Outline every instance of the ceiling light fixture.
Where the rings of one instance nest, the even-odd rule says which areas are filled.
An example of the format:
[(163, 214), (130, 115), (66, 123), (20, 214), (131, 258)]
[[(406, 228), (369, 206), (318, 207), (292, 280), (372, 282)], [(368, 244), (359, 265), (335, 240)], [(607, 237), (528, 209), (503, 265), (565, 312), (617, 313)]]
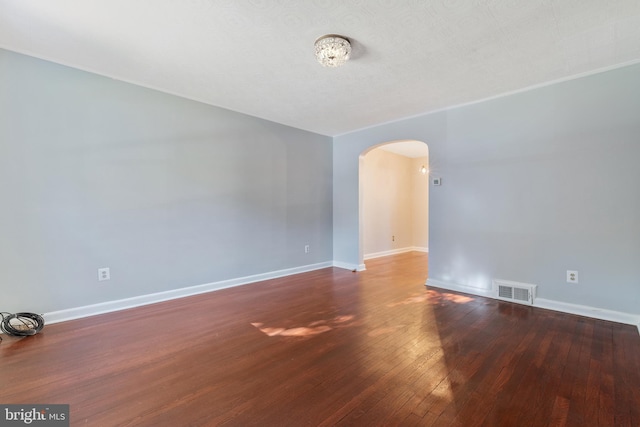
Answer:
[(351, 44), (347, 38), (334, 34), (330, 34), (318, 38), (315, 43), (315, 52), (318, 62), (325, 67), (338, 67), (344, 64), (349, 58), (351, 51)]

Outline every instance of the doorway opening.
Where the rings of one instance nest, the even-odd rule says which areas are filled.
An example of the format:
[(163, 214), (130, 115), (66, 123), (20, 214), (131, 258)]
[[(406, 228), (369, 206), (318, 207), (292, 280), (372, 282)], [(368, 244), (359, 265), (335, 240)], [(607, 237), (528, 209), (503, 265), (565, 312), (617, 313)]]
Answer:
[(359, 270), (366, 270), (365, 261), (369, 259), (412, 251), (428, 252), (429, 216), (429, 153), (427, 144), (421, 141), (409, 140), (387, 142), (371, 147), (360, 154), (359, 163)]

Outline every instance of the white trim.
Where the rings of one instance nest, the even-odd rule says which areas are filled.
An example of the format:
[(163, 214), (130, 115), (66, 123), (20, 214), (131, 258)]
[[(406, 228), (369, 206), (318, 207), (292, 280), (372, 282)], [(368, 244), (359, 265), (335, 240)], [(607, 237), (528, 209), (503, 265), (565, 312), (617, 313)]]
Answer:
[(335, 267), (345, 269), (352, 271), (362, 271), (366, 270), (364, 264), (353, 264), (334, 260), (332, 264), (334, 268)]
[(484, 289), (462, 285), (450, 282), (446, 282), (433, 279), (427, 279), (425, 286), (431, 286), (470, 294), (492, 298), (494, 295), (491, 289)]
[[(400, 118), (377, 123), (359, 128), (331, 134), (327, 134), (317, 130), (301, 129), (309, 132), (334, 138), (390, 124), (473, 105), (549, 86), (611, 71), (640, 63), (640, 58), (631, 60), (567, 76), (533, 85), (470, 101), (425, 111)], [(213, 104), (208, 100), (175, 92), (149, 84), (96, 70), (91, 67), (87, 67), (58, 59), (53, 59), (47, 55), (33, 52), (27, 49), (16, 49), (0, 43), (0, 48), (5, 50), (81, 71), (112, 79), (118, 81), (153, 90), (181, 98), (190, 100), (230, 111), (239, 112), (227, 106)], [(251, 115), (259, 119), (295, 128), (295, 126), (273, 121), (272, 119)]]
[(377, 258), (400, 254), (414, 251), (423, 252), (428, 252), (428, 247), (423, 247), (411, 246), (409, 247), (395, 249), (367, 254), (364, 255), (364, 260), (372, 259)]
[(577, 315), (604, 320), (633, 325), (638, 325), (640, 321), (640, 315), (637, 315), (594, 307), (574, 304), (559, 301), (537, 298), (534, 303), (534, 307), (537, 307)]
[(411, 251), (411, 248), (398, 248), (400, 249), (395, 249), (367, 254), (364, 255), (363, 259), (365, 260), (383, 257), (400, 254), (405, 253)]
[(55, 323), (102, 314), (146, 305), (214, 291), (276, 278), (332, 267), (332, 262), (319, 263), (237, 278), (177, 289), (112, 301), (57, 311), (43, 314), (47, 324)]
[[(640, 315), (633, 314), (587, 306), (540, 298), (535, 298), (532, 306), (538, 308), (546, 309), (603, 320), (611, 321), (626, 324), (637, 326), (640, 334)], [(432, 279), (428, 279), (424, 286), (431, 286), (490, 298), (497, 299), (495, 293), (491, 290), (478, 288), (447, 282)]]
[(371, 125), (337, 134), (331, 136), (335, 138), (395, 123), (420, 117), (448, 111), (473, 105), (530, 91), (561, 83), (567, 82), (634, 65), (640, 63), (640, 58), (588, 71), (567, 76), (522, 88), (509, 91), (483, 98), (431, 110), (426, 111), (401, 118), (378, 123)]

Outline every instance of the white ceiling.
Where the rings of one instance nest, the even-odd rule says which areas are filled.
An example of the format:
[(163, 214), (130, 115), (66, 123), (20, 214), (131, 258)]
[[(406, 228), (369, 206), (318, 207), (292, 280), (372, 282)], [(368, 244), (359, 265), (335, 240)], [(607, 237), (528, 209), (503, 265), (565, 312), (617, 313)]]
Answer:
[[(541, 84), (640, 60), (640, 0), (213, 0), (0, 0), (0, 47), (318, 133), (332, 136), (377, 124), (487, 98)], [(332, 32), (350, 37), (354, 46), (353, 59), (341, 68), (327, 69), (314, 62), (313, 43), (319, 36)]]

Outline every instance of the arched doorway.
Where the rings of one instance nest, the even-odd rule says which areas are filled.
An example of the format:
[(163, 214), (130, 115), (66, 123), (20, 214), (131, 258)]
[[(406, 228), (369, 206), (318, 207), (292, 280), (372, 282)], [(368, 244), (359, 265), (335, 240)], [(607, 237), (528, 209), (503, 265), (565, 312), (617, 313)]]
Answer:
[(359, 163), (359, 270), (365, 270), (365, 260), (414, 250), (428, 252), (429, 153), (427, 144), (421, 141), (409, 140), (389, 142), (370, 147), (360, 154)]

